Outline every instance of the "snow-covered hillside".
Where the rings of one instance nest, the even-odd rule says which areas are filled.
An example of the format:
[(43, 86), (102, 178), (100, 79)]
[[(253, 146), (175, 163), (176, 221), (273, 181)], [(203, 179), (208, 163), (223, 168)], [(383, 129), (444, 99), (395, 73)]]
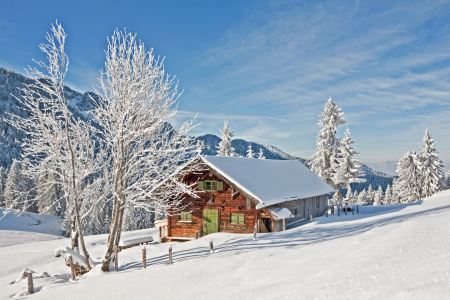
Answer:
[(58, 217), (47, 215), (40, 215), (35, 213), (25, 212), (20, 214), (12, 212), (8, 213), (7, 214), (5, 208), (0, 208), (0, 247), (25, 243), (40, 241), (44, 241), (56, 239), (62, 239), (61, 232), (61, 225), (62, 219)]
[[(0, 299), (7, 299), (23, 290), (27, 283), (8, 284), (17, 278), (22, 269), (29, 268), (37, 272), (47, 272), (53, 277), (35, 280), (37, 292), (32, 299), (141, 299), (145, 298), (162, 299), (231, 299), (278, 299), (282, 298), (301, 299), (445, 299), (450, 293), (450, 251), (449, 231), (450, 225), (450, 189), (417, 203), (375, 207), (360, 207), (360, 213), (356, 215), (321, 217), (310, 223), (278, 233), (260, 234), (257, 241), (253, 241), (251, 235), (220, 233), (210, 235), (194, 241), (183, 243), (171, 243), (174, 250), (174, 265), (168, 265), (167, 244), (152, 243), (147, 246), (147, 269), (141, 269), (141, 247), (130, 248), (120, 253), (120, 272), (103, 273), (97, 270), (80, 277), (74, 282), (67, 282), (69, 270), (60, 258), (53, 258), (53, 249), (69, 245), (69, 240), (56, 240), (0, 247)], [(106, 235), (85, 237), (92, 257), (98, 260), (104, 251)], [(157, 240), (157, 232), (153, 228), (141, 231), (128, 233), (136, 236), (149, 235)], [(209, 254), (208, 244), (209, 239), (214, 240), (215, 254)]]

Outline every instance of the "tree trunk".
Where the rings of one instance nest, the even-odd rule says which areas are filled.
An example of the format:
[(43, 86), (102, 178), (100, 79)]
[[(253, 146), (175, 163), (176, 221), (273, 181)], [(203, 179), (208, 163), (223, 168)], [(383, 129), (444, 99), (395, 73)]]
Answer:
[(119, 213), (118, 227), (117, 230), (115, 237), (115, 246), (119, 246), (119, 244), (121, 236), (122, 225), (123, 221), (124, 209), (121, 209)]
[(92, 267), (90, 263), (90, 258), (85, 246), (84, 239), (84, 237), (82, 233), (82, 228), (79, 214), (78, 205), (76, 201), (74, 201), (74, 206), (75, 220), (77, 228), (77, 232), (79, 233), (79, 240), (82, 253), (84, 256), (88, 265), (89, 269), (92, 269)]
[(107, 247), (106, 250), (102, 263), (102, 270), (105, 271), (109, 271), (109, 266), (113, 251), (113, 249), (115, 241), (116, 233), (118, 229), (119, 220), (120, 216), (120, 205), (119, 201), (116, 200), (116, 201), (113, 213), (113, 217), (111, 222), (110, 231), (108, 235)]

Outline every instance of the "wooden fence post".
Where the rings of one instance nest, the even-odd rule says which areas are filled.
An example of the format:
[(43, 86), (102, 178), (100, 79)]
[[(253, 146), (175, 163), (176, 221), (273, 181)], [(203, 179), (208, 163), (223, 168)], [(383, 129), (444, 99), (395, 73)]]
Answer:
[(347, 215), (347, 207), (345, 205), (344, 208), (345, 215)]
[(74, 266), (73, 261), (73, 259), (71, 255), (69, 255), (69, 260), (71, 271), (71, 277), (72, 281), (74, 281), (76, 277), (75, 274)]
[(340, 216), (340, 211), (339, 207), (337, 208), (338, 216)]
[(313, 222), (313, 217), (314, 216), (310, 215), (310, 222)]
[(285, 218), (283, 218), (283, 231), (286, 231), (286, 225)]
[[(257, 240), (257, 226), (255, 225), (254, 227), (254, 231), (253, 240)], [(259, 223), (259, 220), (258, 221)]]
[(331, 206), (331, 212), (334, 216), (334, 206)]
[(146, 248), (144, 245), (144, 248), (142, 250), (143, 266), (144, 269), (146, 269)]
[(118, 271), (119, 270), (118, 259), (118, 252), (119, 254), (118, 246), (116, 246), (115, 249), (115, 271)]
[(172, 245), (170, 245), (169, 248), (169, 264), (172, 265), (173, 264), (172, 259)]
[(32, 294), (34, 293), (33, 276), (31, 272), (29, 272), (27, 273), (28, 283), (28, 291), (31, 295)]
[(213, 246), (213, 242), (211, 238), (209, 241), (210, 254), (213, 254), (214, 253)]

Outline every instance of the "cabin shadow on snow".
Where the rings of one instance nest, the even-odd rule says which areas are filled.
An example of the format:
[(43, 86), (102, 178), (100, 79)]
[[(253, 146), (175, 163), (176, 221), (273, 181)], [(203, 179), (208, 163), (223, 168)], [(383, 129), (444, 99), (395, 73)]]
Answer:
[[(375, 213), (378, 215), (402, 210), (410, 206), (421, 205), (423, 201), (419, 201), (415, 203), (404, 205), (396, 205), (391, 209), (386, 209), (372, 213), (363, 213), (359, 215), (350, 216), (356, 218), (346, 218), (334, 216), (329, 218), (342, 218), (343, 223), (339, 222), (334, 223), (336, 226), (324, 228), (306, 227), (301, 226), (281, 232), (258, 234), (258, 241), (252, 241), (252, 235), (246, 235), (244, 239), (235, 240), (231, 238), (218, 243), (214, 248), (214, 255), (227, 256), (232, 256), (242, 253), (249, 252), (257, 248), (278, 248), (287, 249), (306, 246), (316, 243), (327, 241), (344, 237), (362, 234), (375, 228), (390, 224), (399, 223), (409, 219), (431, 214), (444, 210), (450, 209), (450, 205), (441, 206), (418, 212), (409, 213), (404, 215), (372, 220), (368, 219)], [(202, 243), (202, 246), (193, 248), (186, 250), (178, 250), (174, 247), (173, 258), (173, 262), (178, 263), (188, 260), (202, 258), (206, 258), (212, 254), (209, 253), (208, 242), (209, 239), (214, 239), (218, 235), (212, 234), (188, 243)], [(147, 258), (147, 267), (154, 265), (168, 265), (168, 253), (151, 258)], [(141, 269), (143, 264), (139, 261), (125, 264), (119, 267), (122, 270)], [(316, 224), (327, 223), (333, 223), (330, 219), (315, 220)], [(359, 222), (351, 223), (352, 220), (359, 220)], [(147, 256), (152, 256), (150, 252)], [(366, 222), (362, 221), (367, 218)]]

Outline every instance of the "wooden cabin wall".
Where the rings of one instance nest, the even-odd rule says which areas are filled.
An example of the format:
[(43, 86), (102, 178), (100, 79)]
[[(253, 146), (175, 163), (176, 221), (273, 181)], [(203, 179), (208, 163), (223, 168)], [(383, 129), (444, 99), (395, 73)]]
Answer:
[[(184, 211), (192, 211), (192, 223), (182, 222), (179, 215), (173, 215), (170, 219), (169, 230), (170, 236), (177, 237), (195, 237), (196, 232), (203, 229), (203, 209), (210, 209), (218, 210), (218, 214), (219, 218), (218, 223), (218, 232), (243, 233), (253, 233), (256, 219), (256, 205), (252, 202), (248, 202), (245, 196), (239, 193), (235, 194), (232, 198), (232, 192), (230, 187), (225, 181), (223, 184), (223, 191), (207, 191), (198, 193), (200, 198), (188, 198), (183, 201), (183, 205), (189, 205)], [(245, 213), (244, 220), (245, 224), (231, 224), (231, 213)], [(186, 179), (186, 182), (191, 183), (195, 182), (205, 176), (208, 172), (201, 174), (192, 175)], [(206, 175), (209, 176), (204, 180), (214, 180), (221, 181), (218, 177)]]
[[(327, 195), (323, 195), (314, 197), (298, 200), (291, 201), (280, 204), (283, 207), (288, 208), (295, 217), (286, 220), (287, 224), (290, 224), (297, 221), (304, 219), (309, 219), (310, 215), (314, 217), (318, 217), (322, 215), (325, 211), (328, 205), (328, 199)], [(295, 209), (297, 209), (297, 214), (295, 214)]]

